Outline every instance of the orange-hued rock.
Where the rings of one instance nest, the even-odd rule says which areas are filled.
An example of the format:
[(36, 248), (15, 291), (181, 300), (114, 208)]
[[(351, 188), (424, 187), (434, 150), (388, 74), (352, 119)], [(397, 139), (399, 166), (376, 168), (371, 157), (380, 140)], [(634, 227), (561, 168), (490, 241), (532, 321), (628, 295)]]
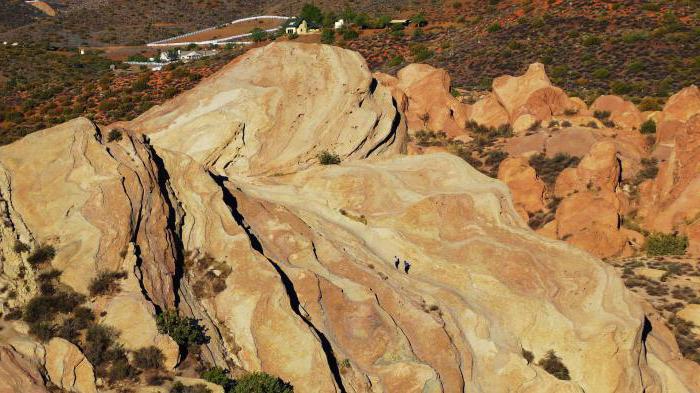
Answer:
[(681, 122), (677, 120), (663, 121), (664, 124), (673, 123), (675, 128), (665, 145), (657, 146), (657, 151), (664, 148), (667, 152), (663, 154), (664, 160), (658, 164), (659, 170), (657, 176), (652, 180), (647, 181), (640, 186), (640, 201), (639, 216), (643, 218), (643, 223), (648, 229), (668, 233), (678, 231), (689, 236), (690, 244), (689, 250), (693, 255), (697, 255), (700, 248), (700, 234), (697, 227), (700, 216), (700, 185), (700, 111), (685, 122)]
[(426, 130), (435, 131), (443, 131), (452, 136), (462, 135), (470, 106), (461, 103), (450, 94), (450, 77), (444, 69), (438, 69), (426, 64), (411, 64), (398, 72), (398, 88), (404, 92), (408, 98), (408, 107), (406, 113), (408, 128), (412, 131)]
[(498, 172), (498, 179), (504, 182), (509, 188), (513, 196), (513, 200), (516, 207), (524, 210), (525, 214), (523, 218), (527, 220), (527, 213), (533, 213), (541, 210), (545, 207), (544, 198), (545, 184), (538, 178), (534, 169), (529, 166), (527, 159), (521, 157), (519, 158), (508, 158), (501, 162)]
[(683, 89), (669, 98), (664, 107), (662, 113), (662, 117), (663, 121), (674, 121), (686, 122), (693, 116), (700, 113), (700, 88), (694, 85), (692, 85)]
[(597, 98), (593, 103), (590, 108), (591, 111), (605, 111), (610, 112), (610, 119), (618, 126), (629, 129), (639, 129), (641, 123), (645, 121), (645, 117), (643, 115), (632, 102), (624, 100), (624, 99), (618, 96), (610, 95), (604, 95)]
[[(337, 47), (277, 42), (246, 53), (199, 86), (129, 122), (97, 128), (84, 118), (33, 134), (0, 149), (1, 218), (10, 222), (0, 230), (0, 250), (11, 249), (18, 237), (33, 245), (50, 241), (58, 251), (51, 265), (68, 273), (60, 279), (82, 291), (99, 270), (128, 270), (127, 279), (120, 280), (121, 292), (92, 298), (87, 303), (101, 319), (119, 326), (124, 346), (157, 345), (151, 314), (154, 307), (177, 307), (180, 314), (198, 318), (210, 340), (200, 351), (205, 360), (220, 367), (269, 372), (291, 383), (296, 391), (307, 393), (348, 392), (457, 393), (467, 391), (590, 392), (603, 393), (652, 391), (690, 393), (697, 389), (687, 375), (700, 374), (696, 364), (679, 360), (665, 365), (666, 348), (674, 345), (672, 337), (658, 336), (660, 353), (646, 345), (645, 312), (637, 297), (627, 290), (612, 267), (572, 246), (534, 234), (519, 215), (507, 186), (476, 171), (461, 158), (445, 153), (404, 156), (405, 123), (388, 87), (375, 80), (358, 54)], [(562, 222), (555, 223), (584, 245), (599, 233), (582, 229), (582, 211), (608, 195), (590, 194), (585, 200), (564, 200)], [(572, 380), (560, 381), (523, 358), (523, 348), (540, 360), (552, 349), (568, 367)], [(316, 156), (324, 151), (336, 152), (341, 163), (321, 166)], [(108, 131), (122, 127), (121, 141), (107, 141)], [(413, 264), (407, 272), (394, 267), (394, 257)], [(27, 252), (7, 258), (6, 264), (25, 262)], [(136, 330), (142, 330), (147, 339), (137, 344)], [(127, 324), (129, 312), (133, 313), (134, 330)], [(604, 171), (593, 164), (588, 170), (594, 174)], [(609, 225), (606, 213), (599, 224)]]
[(509, 124), (510, 122), (508, 113), (498, 101), (497, 97), (492, 93), (490, 93), (479, 100), (471, 106), (469, 114), (469, 120), (478, 123), (478, 124), (496, 128), (504, 124)]
[(583, 109), (580, 102), (571, 100), (563, 90), (557, 87), (551, 86), (538, 89), (529, 94), (525, 102), (513, 112), (511, 118), (517, 118), (522, 115), (527, 114), (533, 116), (536, 120), (545, 121), (550, 119), (555, 116), (560, 116), (564, 114), (566, 110), (574, 110), (583, 112), (585, 108), (585, 102)]
[(46, 348), (45, 368), (52, 383), (65, 391), (80, 393), (93, 393), (97, 392), (95, 384), (95, 377), (92, 365), (75, 345), (61, 338), (56, 337), (51, 339)]
[(507, 75), (493, 79), (492, 90), (498, 101), (505, 109), (509, 115), (511, 120), (515, 120), (519, 114), (518, 110), (527, 103), (533, 93), (543, 88), (548, 88), (552, 86), (550, 81), (546, 74), (544, 65), (540, 63), (534, 63), (529, 66), (527, 71), (524, 75), (516, 77)]
[(617, 147), (612, 141), (601, 141), (593, 145), (590, 150), (580, 162), (576, 168), (567, 168), (559, 175), (555, 184), (555, 196), (562, 198), (576, 192), (595, 191), (604, 190), (602, 191), (614, 192), (618, 184), (621, 169), (617, 155)]
[(44, 385), (43, 378), (38, 364), (31, 359), (19, 353), (10, 345), (2, 345), (0, 348), (0, 393), (15, 393), (19, 392), (26, 393), (48, 393), (48, 389)]

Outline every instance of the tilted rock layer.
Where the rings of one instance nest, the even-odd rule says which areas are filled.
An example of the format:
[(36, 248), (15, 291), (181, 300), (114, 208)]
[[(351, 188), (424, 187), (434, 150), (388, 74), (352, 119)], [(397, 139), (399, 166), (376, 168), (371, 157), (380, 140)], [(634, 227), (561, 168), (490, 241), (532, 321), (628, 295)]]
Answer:
[[(130, 271), (123, 293), (95, 303), (105, 321), (125, 320), (124, 314), (137, 309), (144, 327), (155, 306), (176, 308), (201, 320), (211, 338), (202, 354), (221, 367), (265, 370), (291, 382), (297, 392), (697, 392), (697, 372), (675, 352), (655, 348), (673, 348), (672, 340), (646, 328), (643, 308), (608, 266), (565, 243), (544, 239), (524, 226), (503, 183), (481, 175), (462, 160), (449, 154), (402, 157), (406, 128), (403, 114), (390, 89), (376, 82), (358, 54), (335, 47), (284, 43), (250, 51), (197, 88), (130, 122), (99, 129), (86, 120), (77, 120), (30, 136), (0, 150), (0, 193), (6, 202), (0, 214), (10, 222), (0, 241), (6, 251), (17, 238), (33, 245), (50, 242), (59, 250), (52, 264), (66, 272), (60, 280), (85, 293), (88, 279), (105, 269)], [(564, 360), (572, 380), (561, 381), (522, 357), (523, 350), (531, 351), (537, 361), (552, 349)], [(32, 386), (34, 370), (12, 352), (3, 353), (0, 370), (24, 369), (12, 386)], [(341, 165), (319, 166), (316, 155), (330, 151), (343, 161)], [(411, 262), (408, 272), (394, 268), (394, 257)], [(120, 141), (106, 142), (107, 129), (121, 130)], [(162, 340), (150, 329), (151, 337), (138, 342), (158, 344)], [(142, 303), (141, 307), (118, 307), (119, 301)]]

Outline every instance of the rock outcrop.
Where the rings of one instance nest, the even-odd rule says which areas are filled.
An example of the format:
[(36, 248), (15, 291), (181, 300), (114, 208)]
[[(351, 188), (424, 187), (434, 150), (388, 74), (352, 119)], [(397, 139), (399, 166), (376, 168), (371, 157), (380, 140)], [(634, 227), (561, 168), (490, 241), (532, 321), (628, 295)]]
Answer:
[(66, 391), (78, 393), (93, 393), (97, 392), (95, 384), (95, 377), (92, 365), (75, 345), (61, 338), (51, 338), (51, 340), (46, 347), (45, 368), (49, 378), (56, 386)]
[[(53, 243), (58, 253), (50, 265), (64, 271), (60, 281), (86, 293), (86, 282), (102, 270), (129, 270), (120, 294), (98, 298), (91, 305), (131, 337), (124, 314), (137, 309), (139, 325), (151, 327), (148, 316), (155, 307), (177, 307), (181, 313), (199, 318), (211, 341), (201, 351), (206, 360), (221, 367), (268, 371), (290, 382), (298, 392), (582, 392), (694, 392), (697, 367), (669, 352), (648, 348), (644, 309), (608, 265), (565, 243), (543, 238), (525, 226), (504, 184), (479, 173), (458, 157), (443, 153), (403, 157), (406, 124), (389, 88), (377, 82), (358, 54), (335, 47), (278, 42), (249, 52), (194, 89), (130, 122), (98, 128), (84, 118), (38, 132), (0, 150), (0, 193), (7, 202), (0, 213), (11, 224), (0, 240), (3, 251), (19, 237), (32, 244)], [(558, 380), (536, 364), (550, 351), (555, 351), (569, 370), (570, 380)], [(319, 165), (318, 153), (336, 153), (341, 165)], [(395, 268), (394, 257), (412, 262), (404, 271)], [(535, 362), (524, 359), (524, 351), (532, 352)], [(593, 164), (589, 173), (607, 173)], [(663, 345), (673, 340), (654, 336)], [(106, 138), (114, 131), (122, 138)]]
[(592, 104), (590, 109), (593, 111), (610, 112), (610, 120), (612, 121), (618, 126), (629, 129), (639, 129), (640, 125), (645, 119), (643, 115), (632, 102), (627, 101), (620, 97), (612, 95), (604, 95), (597, 98)]
[(406, 112), (407, 124), (411, 131), (427, 130), (434, 131), (443, 131), (452, 136), (458, 136), (464, 133), (464, 129), (468, 114), (469, 106), (461, 103), (450, 94), (450, 77), (444, 69), (438, 69), (426, 64), (412, 64), (399, 71), (397, 75), (398, 81), (396, 86), (404, 92), (408, 98), (408, 107)]
[(43, 378), (39, 367), (36, 363), (19, 353), (9, 345), (2, 345), (0, 348), (0, 392), (5, 393), (14, 393), (18, 392), (35, 393), (48, 393), (48, 389), (44, 385)]
[(508, 158), (501, 162), (498, 172), (498, 179), (504, 182), (509, 188), (513, 196), (513, 201), (518, 212), (527, 222), (528, 213), (532, 213), (542, 210), (545, 206), (544, 200), (545, 184), (537, 176), (536, 172), (528, 163), (524, 157)]

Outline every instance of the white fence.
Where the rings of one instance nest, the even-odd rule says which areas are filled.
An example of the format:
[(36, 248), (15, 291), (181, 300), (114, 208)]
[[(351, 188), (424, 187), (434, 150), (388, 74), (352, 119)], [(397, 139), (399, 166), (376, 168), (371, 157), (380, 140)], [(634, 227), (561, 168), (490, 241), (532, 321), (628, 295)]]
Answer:
[[(217, 45), (227, 44), (224, 41), (247, 37), (251, 35), (251, 33), (241, 34), (217, 39), (202, 41), (179, 42), (175, 43), (170, 41), (172, 41), (191, 36), (201, 33), (248, 21), (262, 19), (274, 19), (287, 20), (291, 18), (283, 16), (274, 16), (266, 15), (264, 16), (258, 16), (239, 19), (229, 23), (192, 32), (149, 43), (146, 45), (150, 47), (169, 46), (180, 46), (193, 44), (200, 45), (206, 45), (210, 44)], [(264, 30), (267, 32), (273, 32), (281, 28), (281, 25), (280, 27)]]

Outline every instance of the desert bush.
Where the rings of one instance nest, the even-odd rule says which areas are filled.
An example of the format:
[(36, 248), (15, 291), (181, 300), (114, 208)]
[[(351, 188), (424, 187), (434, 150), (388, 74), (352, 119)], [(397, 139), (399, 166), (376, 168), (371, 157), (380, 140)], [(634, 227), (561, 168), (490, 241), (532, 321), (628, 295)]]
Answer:
[(208, 341), (203, 328), (196, 319), (188, 317), (180, 317), (175, 310), (166, 310), (158, 315), (156, 320), (159, 332), (163, 334), (168, 334), (179, 346), (196, 345), (201, 345)]
[(434, 55), (434, 52), (426, 47), (427, 46), (420, 44), (412, 45), (410, 49), (413, 56), (415, 62), (421, 62), (426, 60), (430, 58)]
[(553, 350), (547, 352), (545, 357), (538, 362), (538, 365), (550, 374), (557, 378), (561, 380), (570, 380), (569, 370), (563, 363), (561, 359), (557, 356)]
[(123, 136), (122, 137), (122, 132), (118, 129), (112, 129), (108, 134), (107, 138), (107, 142), (117, 142), (122, 140)]
[(212, 383), (217, 384), (223, 387), (225, 391), (230, 391), (234, 385), (234, 381), (230, 378), (228, 370), (218, 367), (214, 367), (205, 371), (201, 374), (201, 378), (207, 381)]
[(24, 243), (19, 240), (16, 240), (13, 249), (16, 253), (20, 253), (29, 252), (30, 250), (30, 246)]
[(562, 127), (567, 128), (572, 126), (571, 122), (565, 120), (561, 123)]
[(491, 165), (497, 167), (504, 160), (508, 157), (508, 153), (503, 151), (497, 150), (495, 151), (490, 151), (487, 156), (485, 162), (487, 165)]
[(268, 37), (268, 35), (266, 31), (260, 28), (256, 28), (250, 31), (250, 35), (251, 39), (255, 42), (260, 42), (265, 41)]
[(326, 28), (328, 29), (323, 29), (321, 35), (321, 43), (326, 44), (333, 44), (335, 41), (335, 34), (334, 30), (330, 29)]
[(69, 313), (85, 301), (85, 297), (73, 291), (64, 289), (56, 292), (51, 295), (38, 295), (33, 298), (25, 305), (23, 313), (23, 320), (29, 324), (44, 321), (52, 321), (58, 313)]
[(523, 348), (521, 351), (521, 353), (523, 357), (527, 362), (529, 364), (531, 364), (534, 360), (534, 354), (530, 351), (527, 350)]
[(402, 56), (398, 55), (396, 55), (387, 62), (387, 66), (391, 67), (395, 67), (400, 65), (404, 63), (406, 61), (405, 60)]
[(652, 134), (656, 133), (656, 122), (652, 119), (650, 119), (641, 124), (640, 131), (643, 134)]
[(488, 32), (493, 33), (500, 31), (502, 28), (500, 24), (496, 22), (489, 25), (488, 24), (487, 30)]
[(236, 381), (236, 384), (231, 393), (293, 393), (293, 387), (289, 384), (276, 377), (263, 372), (255, 372), (247, 374)]
[(652, 233), (647, 237), (645, 247), (646, 251), (648, 255), (681, 255), (685, 254), (688, 244), (688, 237), (682, 235), (658, 233)]
[[(172, 393), (211, 393), (211, 390), (207, 388), (205, 384), (199, 384), (187, 386), (178, 381), (172, 386), (169, 392)], [(261, 391), (261, 393), (264, 392), (266, 393), (266, 391)]]
[(593, 116), (597, 119), (602, 120), (607, 119), (610, 117), (611, 113), (610, 111), (603, 111), (595, 110)]
[(580, 160), (578, 157), (571, 156), (565, 153), (560, 153), (549, 159), (545, 154), (541, 153), (532, 156), (529, 160), (529, 164), (533, 167), (540, 178), (547, 184), (551, 186), (555, 183), (557, 177), (565, 168), (577, 166)]
[(98, 275), (92, 279), (88, 287), (91, 296), (97, 296), (101, 295), (112, 294), (118, 291), (119, 287), (118, 283), (116, 281), (121, 279), (125, 279), (127, 276), (126, 272), (121, 271), (117, 272), (113, 271), (105, 271), (98, 273)]
[(599, 79), (607, 79), (610, 75), (610, 71), (606, 68), (601, 68), (603, 67), (595, 69), (592, 74), (594, 78)]
[(322, 151), (318, 156), (319, 163), (322, 165), (335, 165), (340, 164), (341, 160), (338, 154), (329, 152), (327, 151)]
[(55, 256), (56, 252), (55, 248), (51, 245), (39, 245), (30, 255), (27, 260), (30, 264), (34, 266), (50, 262)]
[(642, 111), (657, 111), (662, 109), (661, 102), (657, 99), (653, 97), (644, 97), (640, 102), (638, 106), (639, 110)]
[(39, 322), (35, 323), (29, 324), (29, 333), (40, 341), (45, 342), (49, 341), (51, 338), (55, 336), (55, 327), (51, 323), (45, 322)]
[(141, 348), (134, 352), (133, 357), (134, 365), (139, 368), (144, 370), (153, 369), (161, 369), (165, 358), (162, 352), (158, 347), (152, 346)]
[(648, 179), (654, 179), (657, 175), (659, 170), (658, 167), (658, 160), (655, 158), (642, 158), (641, 163), (642, 167), (636, 176), (633, 183), (637, 185)]

